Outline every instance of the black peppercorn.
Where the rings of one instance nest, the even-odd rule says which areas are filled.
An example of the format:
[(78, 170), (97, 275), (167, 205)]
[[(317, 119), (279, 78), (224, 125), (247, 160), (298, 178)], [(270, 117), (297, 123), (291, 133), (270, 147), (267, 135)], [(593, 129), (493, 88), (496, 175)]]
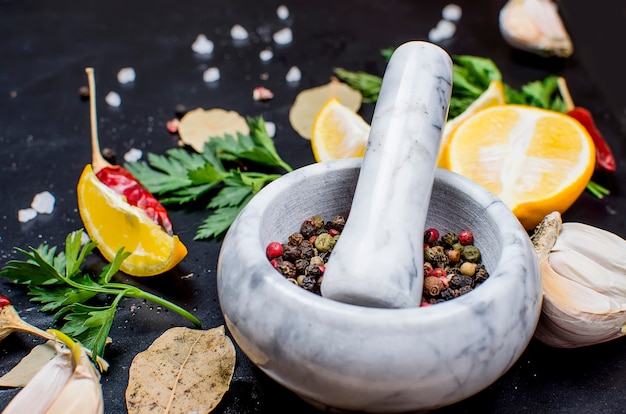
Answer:
[(297, 246), (290, 244), (284, 244), (283, 247), (283, 253), (282, 255), (284, 259), (295, 263), (295, 261), (301, 257), (301, 250), (299, 246)]
[(289, 278), (295, 278), (297, 274), (296, 269), (294, 264), (288, 261), (284, 260), (279, 264), (278, 265), (277, 269), (280, 273)]
[(319, 266), (317, 265), (309, 265), (306, 270), (305, 274), (314, 278), (320, 277), (323, 273)]
[(458, 236), (453, 232), (446, 232), (441, 238), (442, 244), (447, 247), (451, 247), (455, 244), (459, 242)]
[(310, 291), (314, 291), (317, 287), (316, 281), (315, 278), (309, 275), (305, 275), (302, 279), (300, 283), (300, 286), (305, 289)]
[(331, 219), (331, 224), (332, 228), (340, 232), (344, 230), (343, 229), (345, 225), (345, 219), (343, 216), (337, 215)]
[(459, 289), (464, 286), (468, 286), (473, 287), (474, 283), (474, 281), (471, 277), (461, 274), (455, 274), (450, 278), (449, 282), (450, 286), (454, 289)]
[(304, 274), (306, 269), (309, 265), (310, 263), (307, 259), (299, 258), (294, 263), (296, 270), (297, 274)]
[(300, 234), (301, 233), (304, 239), (308, 239), (313, 236), (315, 235), (315, 227), (314, 223), (310, 220), (307, 220), (302, 223), (300, 230)]
[(300, 244), (301, 258), (308, 259), (316, 255), (316, 251), (312, 244), (307, 240), (305, 240)]

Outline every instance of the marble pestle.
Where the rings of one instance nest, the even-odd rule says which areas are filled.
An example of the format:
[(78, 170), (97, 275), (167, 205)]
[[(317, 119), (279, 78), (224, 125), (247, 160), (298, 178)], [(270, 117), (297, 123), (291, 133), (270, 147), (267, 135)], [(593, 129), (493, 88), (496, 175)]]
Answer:
[(448, 111), (452, 86), (452, 62), (450, 56), (437, 45), (421, 41), (412, 41), (401, 45), (392, 55), (385, 72), (381, 89), (374, 113), (367, 147), (347, 222), (327, 264), (321, 288), (323, 297), (360, 306), (384, 308), (405, 308), (420, 305), (423, 282), (423, 235), (443, 129)]

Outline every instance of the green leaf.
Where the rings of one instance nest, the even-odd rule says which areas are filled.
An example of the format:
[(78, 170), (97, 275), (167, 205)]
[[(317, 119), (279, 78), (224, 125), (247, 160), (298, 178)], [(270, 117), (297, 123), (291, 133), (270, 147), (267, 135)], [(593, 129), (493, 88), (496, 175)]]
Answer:
[(246, 198), (252, 195), (252, 188), (245, 186), (228, 186), (228, 183), (227, 186), (221, 189), (213, 198), (207, 208), (216, 209), (227, 207), (238, 206), (242, 204)]
[(117, 300), (111, 306), (97, 307), (80, 304), (72, 304), (68, 312), (63, 318), (66, 322), (62, 328), (63, 332), (77, 339), (86, 347), (92, 350), (95, 355), (103, 355), (109, 333), (115, 316)]
[(381, 86), (382, 86), (382, 77), (361, 71), (351, 71), (338, 67), (333, 69), (333, 71), (338, 78), (362, 94), (364, 103), (374, 103), (377, 101)]
[(87, 301), (97, 295), (97, 292), (89, 291), (63, 286), (54, 286), (50, 287), (36, 286), (32, 286), (29, 290), (28, 295), (31, 296), (31, 301), (42, 303), (44, 305), (40, 310), (44, 312), (54, 311), (64, 306), (75, 303)]
[(199, 227), (194, 238), (196, 240), (215, 238), (222, 236), (226, 232), (241, 210), (243, 209), (244, 205), (241, 206), (221, 208), (217, 210), (206, 219), (204, 221)]

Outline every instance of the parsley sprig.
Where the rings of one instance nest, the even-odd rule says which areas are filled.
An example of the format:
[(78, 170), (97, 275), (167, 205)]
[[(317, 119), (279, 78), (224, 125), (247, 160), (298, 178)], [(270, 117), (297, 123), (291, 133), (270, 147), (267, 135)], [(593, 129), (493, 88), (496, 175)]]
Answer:
[(258, 193), (266, 184), (280, 177), (281, 173), (269, 173), (249, 170), (254, 166), (280, 168), (288, 172), (293, 170), (279, 155), (272, 139), (266, 131), (263, 118), (247, 118), (251, 134), (226, 135), (222, 137), (212, 137), (205, 145), (202, 153), (193, 153), (183, 148), (169, 149), (164, 156), (151, 153), (147, 154), (147, 162), (129, 163), (124, 166), (151, 192), (157, 195), (162, 203), (183, 205), (197, 201), (202, 197), (209, 196), (210, 200), (206, 207), (211, 213), (198, 228), (195, 235), (195, 240), (221, 237), (230, 226), (238, 214), (254, 195)]
[[(69, 234), (66, 238), (65, 251), (57, 252), (57, 247), (43, 244), (36, 248), (16, 249), (26, 257), (25, 261), (14, 260), (8, 261), (0, 271), (0, 276), (19, 284), (27, 285), (31, 301), (43, 304), (40, 311), (55, 312), (54, 321), (64, 321), (61, 331), (79, 341), (92, 352), (94, 358), (103, 356), (108, 337), (120, 300), (124, 297), (141, 298), (155, 303), (173, 311), (186, 318), (198, 327), (202, 324), (194, 315), (182, 308), (162, 298), (130, 285), (111, 281), (113, 276), (117, 273), (121, 264), (130, 253), (119, 250), (111, 263), (107, 264), (96, 277), (82, 271), (82, 264), (98, 245), (91, 240), (83, 245), (81, 241), (83, 229)], [(107, 298), (112, 298), (110, 304), (97, 306), (95, 296), (102, 295)]]

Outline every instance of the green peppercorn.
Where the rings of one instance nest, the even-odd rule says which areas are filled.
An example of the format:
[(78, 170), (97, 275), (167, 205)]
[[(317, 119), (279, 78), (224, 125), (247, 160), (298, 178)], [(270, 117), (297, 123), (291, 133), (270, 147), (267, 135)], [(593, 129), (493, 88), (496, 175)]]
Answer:
[(434, 246), (432, 247), (426, 247), (424, 254), (425, 259), (434, 264), (437, 264), (437, 267), (443, 267), (438, 265), (447, 263), (447, 257), (444, 251), (443, 246)]
[(325, 223), (323, 217), (318, 215), (315, 215), (311, 217), (311, 221), (312, 221), (316, 229), (324, 228)]
[(314, 256), (309, 260), (309, 264), (317, 266), (324, 265), (324, 260), (319, 256)]
[(331, 249), (334, 245), (334, 241), (332, 236), (329, 236), (331, 235), (327, 233), (323, 233), (319, 235), (318, 235), (316, 239), (314, 244), (316, 249), (320, 252), (326, 252)]
[(474, 263), (477, 263), (480, 259), (480, 250), (476, 247), (472, 245), (468, 245), (463, 247), (461, 251), (461, 255), (464, 260)]

